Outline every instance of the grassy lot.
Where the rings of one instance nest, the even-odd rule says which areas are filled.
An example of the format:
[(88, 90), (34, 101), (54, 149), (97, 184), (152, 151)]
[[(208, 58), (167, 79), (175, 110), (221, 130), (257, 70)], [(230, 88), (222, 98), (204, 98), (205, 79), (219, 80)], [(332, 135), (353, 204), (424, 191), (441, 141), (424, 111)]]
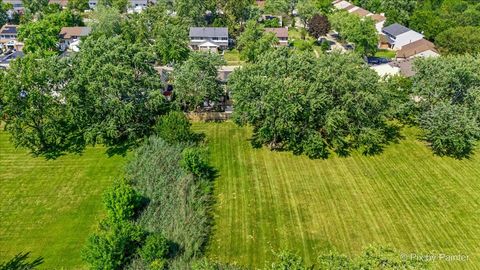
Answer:
[(32, 256), (43, 256), (45, 260), (42, 269), (84, 269), (80, 256), (80, 252), (88, 236), (94, 228), (103, 211), (101, 200), (101, 193), (112, 183), (113, 179), (120, 176), (123, 171), (124, 159), (119, 157), (108, 158), (103, 148), (88, 149), (83, 156), (66, 156), (54, 161), (47, 161), (41, 158), (33, 158), (24, 151), (15, 149), (10, 142), (6, 133), (0, 131), (0, 261), (9, 258), (20, 251), (32, 251)]
[(212, 123), (208, 124), (195, 124), (194, 128), (207, 134), (214, 165), (220, 170), (216, 185), (215, 233), (209, 247), (209, 255), (220, 260), (237, 262), (241, 264), (262, 267), (265, 260), (271, 258), (271, 250), (288, 248), (296, 251), (311, 263), (320, 252), (333, 248), (353, 255), (370, 243), (389, 244), (402, 251), (432, 254), (462, 254), (470, 256), (467, 262), (441, 262), (436, 265), (436, 269), (480, 269), (480, 151), (470, 160), (459, 161), (448, 158), (435, 157), (423, 143), (415, 139), (415, 131), (410, 129), (405, 130), (406, 139), (390, 146), (380, 156), (366, 157), (356, 154), (348, 158), (332, 158), (328, 160), (310, 160), (303, 156), (295, 156), (286, 152), (271, 152), (266, 149), (251, 149), (248, 139), (251, 134), (249, 129), (236, 127), (233, 123)]
[(377, 57), (385, 58), (390, 59), (392, 59), (396, 57), (396, 53), (395, 51), (387, 50), (378, 50), (375, 55)]
[(234, 49), (233, 50), (225, 51), (224, 54), (224, 58), (227, 63), (227, 65), (232, 66), (241, 65), (245, 62), (240, 59), (240, 54), (238, 50)]

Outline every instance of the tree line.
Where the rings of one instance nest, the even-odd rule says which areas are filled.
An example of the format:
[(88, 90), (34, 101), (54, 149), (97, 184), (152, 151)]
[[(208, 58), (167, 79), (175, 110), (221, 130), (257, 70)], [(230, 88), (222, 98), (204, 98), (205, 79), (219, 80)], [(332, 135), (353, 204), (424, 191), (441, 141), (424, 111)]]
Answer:
[(291, 151), (295, 154), (305, 154), (312, 158), (327, 158), (332, 152), (344, 157), (357, 150), (367, 155), (380, 153), (385, 146), (399, 139), (401, 125), (413, 125), (419, 127), (422, 132), (421, 138), (430, 146), (434, 153), (443, 156), (449, 156), (461, 159), (471, 155), (479, 138), (478, 89), (480, 82), (480, 63), (476, 57), (469, 55), (419, 59), (415, 61), (415, 69), (418, 73), (410, 79), (400, 77), (380, 78), (373, 70), (369, 69), (358, 55), (333, 53), (320, 55), (320, 58), (312, 58), (309, 54), (284, 48), (271, 51), (261, 55), (255, 62), (246, 65), (232, 75), (228, 85), (233, 94), (235, 108), (233, 117), (236, 124), (253, 126), (252, 146), (256, 147), (267, 146), (273, 150), (284, 150)]

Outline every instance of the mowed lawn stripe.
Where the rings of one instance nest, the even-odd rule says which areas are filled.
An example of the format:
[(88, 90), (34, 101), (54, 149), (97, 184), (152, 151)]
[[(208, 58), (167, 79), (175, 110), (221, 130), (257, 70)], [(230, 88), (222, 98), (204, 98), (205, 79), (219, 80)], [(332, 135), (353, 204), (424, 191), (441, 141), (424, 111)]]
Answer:
[(101, 195), (106, 188), (111, 185), (114, 179), (122, 176), (125, 159), (120, 157), (108, 158), (103, 147), (88, 148), (82, 156), (74, 155), (65, 156), (53, 161), (47, 161), (42, 158), (34, 158), (22, 149), (16, 149), (9, 140), (9, 134), (0, 131), (0, 261), (11, 257), (20, 252), (31, 251), (33, 256), (44, 256), (45, 262), (41, 268), (46, 269), (84, 269), (85, 266), (80, 257), (80, 251), (89, 235), (94, 229), (95, 225), (102, 215), (103, 211), (101, 200)]
[(295, 156), (287, 152), (272, 152), (267, 149), (253, 149), (249, 141), (251, 130), (228, 123), (198, 123), (194, 125), (195, 129), (206, 133), (212, 153), (212, 163), (220, 170), (220, 176), (217, 180), (215, 194), (223, 200), (215, 209), (215, 231), (208, 252), (209, 256), (225, 261), (236, 261), (240, 264), (263, 268), (265, 261), (273, 258), (271, 250), (286, 249), (295, 250), (309, 262), (313, 262), (319, 254), (333, 248), (348, 254), (358, 254), (365, 245), (374, 243), (391, 245), (402, 252), (458, 254), (469, 255), (468, 262), (440, 262), (436, 264), (436, 269), (475, 269), (480, 268), (480, 178), (480, 151), (466, 161), (434, 156), (425, 144), (417, 139), (418, 133), (415, 129), (407, 128), (403, 130), (405, 138), (388, 146), (382, 154), (370, 157), (355, 153), (351, 157), (343, 158), (333, 156), (327, 160), (310, 160), (304, 156)]

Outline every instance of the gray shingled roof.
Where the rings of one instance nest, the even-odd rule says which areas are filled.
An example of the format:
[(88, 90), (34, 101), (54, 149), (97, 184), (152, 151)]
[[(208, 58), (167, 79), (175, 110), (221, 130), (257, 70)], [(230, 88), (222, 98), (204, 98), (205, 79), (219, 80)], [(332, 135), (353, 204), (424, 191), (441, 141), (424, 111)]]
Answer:
[(228, 28), (212, 27), (191, 27), (190, 30), (190, 37), (228, 37)]
[(405, 33), (412, 30), (410, 29), (397, 23), (396, 23), (382, 29), (383, 32), (395, 37), (404, 33)]

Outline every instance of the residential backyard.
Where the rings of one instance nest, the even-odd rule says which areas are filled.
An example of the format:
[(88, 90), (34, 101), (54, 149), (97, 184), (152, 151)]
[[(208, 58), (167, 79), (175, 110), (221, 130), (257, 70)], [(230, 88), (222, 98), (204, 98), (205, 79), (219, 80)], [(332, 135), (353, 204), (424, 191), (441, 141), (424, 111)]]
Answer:
[(232, 123), (194, 124), (195, 129), (206, 133), (213, 163), (219, 169), (219, 177), (216, 182), (215, 230), (208, 249), (209, 256), (223, 261), (264, 268), (265, 262), (272, 258), (272, 250), (287, 249), (295, 251), (309, 262), (313, 262), (320, 253), (333, 249), (352, 255), (358, 253), (363, 247), (373, 243), (393, 246), (402, 253), (468, 255), (467, 262), (453, 262), (443, 261), (435, 264), (435, 269), (477, 269), (480, 265), (480, 192), (480, 151), (469, 160), (460, 161), (449, 158), (435, 157), (423, 142), (416, 140), (417, 131), (413, 129), (404, 129), (405, 139), (399, 143), (388, 146), (380, 156), (368, 157), (357, 154), (347, 158), (333, 157), (327, 160), (311, 160), (303, 156), (296, 156), (286, 152), (272, 152), (266, 149), (253, 149), (249, 143), (250, 129), (237, 127)]
[(41, 158), (33, 158), (22, 149), (15, 149), (10, 142), (7, 133), (0, 131), (0, 261), (10, 258), (17, 253), (31, 251), (33, 256), (44, 256), (45, 262), (41, 269), (85, 269), (84, 264), (81, 259), (81, 251), (89, 234), (93, 231), (103, 212), (101, 194), (123, 171), (125, 159), (120, 157), (108, 158), (104, 149), (100, 147), (88, 149), (82, 156), (72, 155), (62, 157), (54, 161), (47, 161)]

